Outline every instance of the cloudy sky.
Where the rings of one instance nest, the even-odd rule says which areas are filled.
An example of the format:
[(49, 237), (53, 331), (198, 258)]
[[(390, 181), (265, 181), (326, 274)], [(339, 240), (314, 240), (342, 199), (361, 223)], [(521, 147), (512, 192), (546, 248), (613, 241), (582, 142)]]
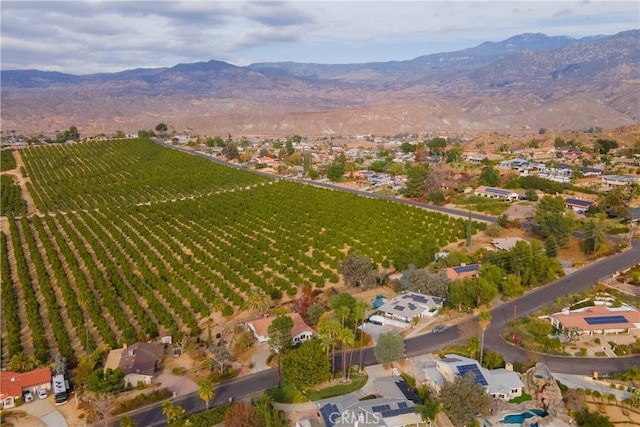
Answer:
[(239, 65), (261, 62), (353, 63), (412, 59), (418, 56), (473, 47), (485, 41), (500, 41), (519, 33), (540, 32), (549, 35), (565, 35), (577, 38), (640, 28), (640, 2), (607, 0), (593, 1), (455, 1), (427, 0), (406, 2), (400, 1), (310, 1), (302, 0), (271, 2), (263, 1), (117, 1), (13, 1), (1, 0), (1, 69), (33, 69), (80, 74), (117, 71), (136, 68), (164, 67), (213, 59)]

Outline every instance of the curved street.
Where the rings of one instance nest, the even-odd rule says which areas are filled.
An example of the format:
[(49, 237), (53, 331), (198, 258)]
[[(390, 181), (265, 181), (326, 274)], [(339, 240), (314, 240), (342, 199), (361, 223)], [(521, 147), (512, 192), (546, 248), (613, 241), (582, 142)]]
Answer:
[[(599, 281), (615, 273), (640, 263), (640, 239), (634, 239), (630, 249), (598, 261), (543, 287), (537, 288), (514, 300), (502, 304), (491, 310), (492, 321), (485, 334), (485, 348), (496, 351), (508, 361), (527, 361), (528, 355), (525, 350), (507, 343), (501, 336), (501, 331), (513, 320), (515, 311), (515, 317), (522, 317), (554, 302), (556, 298), (579, 292), (594, 285)], [(540, 361), (547, 363), (552, 372), (571, 374), (592, 375), (595, 370), (601, 375), (621, 371), (633, 365), (640, 366), (640, 356), (609, 358), (567, 357), (541, 355)], [(235, 400), (258, 394), (277, 385), (278, 381), (277, 368), (264, 371), (221, 383), (216, 388), (216, 395), (210, 406), (217, 406), (228, 402), (230, 397)], [(408, 357), (434, 352), (447, 345), (462, 342), (457, 329), (453, 327), (440, 334), (435, 335), (428, 333), (404, 340)], [(377, 195), (357, 190), (347, 189), (326, 183), (312, 182), (295, 178), (279, 178), (359, 194), (369, 197), (383, 198), (399, 202), (461, 216), (469, 216), (468, 212), (454, 209), (447, 209), (406, 200)], [(153, 426), (167, 424), (159, 404), (131, 414), (132, 419), (139, 425)], [(184, 407), (189, 414), (202, 411), (206, 408), (196, 392), (185, 396), (179, 396), (173, 400), (174, 404)], [(377, 364), (371, 347), (362, 352), (363, 365)], [(240, 170), (244, 167), (231, 164), (204, 154), (186, 150), (182, 150)], [(472, 218), (480, 220), (494, 222), (495, 218), (472, 213)], [(336, 369), (340, 369), (341, 357), (336, 357)], [(360, 353), (354, 355), (354, 363), (359, 359)], [(180, 149), (167, 144), (161, 143), (171, 148)]]

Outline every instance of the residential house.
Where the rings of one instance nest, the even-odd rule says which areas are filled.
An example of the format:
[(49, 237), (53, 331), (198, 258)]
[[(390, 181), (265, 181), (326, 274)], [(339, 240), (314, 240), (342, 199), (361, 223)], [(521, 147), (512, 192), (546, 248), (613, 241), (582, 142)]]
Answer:
[(377, 397), (373, 399), (359, 400), (358, 396), (351, 394), (317, 401), (319, 412), (324, 422), (327, 427), (345, 427), (362, 426), (399, 427), (409, 425), (423, 425), (424, 422), (419, 414), (415, 412), (415, 405), (422, 403), (411, 387), (400, 377), (393, 377), (389, 378), (382, 378), (374, 381)]
[(451, 382), (457, 377), (469, 375), (473, 376), (475, 382), (483, 387), (488, 394), (495, 398), (503, 399), (507, 401), (522, 395), (524, 384), (518, 374), (509, 369), (495, 369), (491, 370), (481, 367), (477, 360), (453, 354), (448, 354), (442, 359), (436, 359), (434, 363), (427, 364), (423, 369), (427, 385), (433, 390), (439, 393), (442, 386), (445, 382)]
[(512, 201), (518, 200), (519, 194), (512, 191), (499, 188), (490, 187), (484, 186), (480, 186), (474, 190), (474, 194), (485, 197), (507, 201), (511, 202)]
[[(310, 339), (315, 335), (315, 331), (309, 326), (305, 322), (298, 312), (285, 314), (293, 320), (292, 339), (293, 344), (298, 344)], [(253, 321), (247, 322), (247, 326), (253, 333), (256, 339), (261, 343), (269, 341), (268, 332), (268, 328), (276, 317), (264, 317)]]
[(379, 314), (369, 318), (383, 324), (390, 324), (401, 327), (407, 327), (412, 322), (414, 318), (431, 317), (435, 316), (444, 303), (445, 299), (443, 298), (426, 295), (414, 292), (406, 292), (397, 296), (386, 302), (377, 309)]
[(632, 176), (628, 175), (603, 175), (601, 179), (602, 186), (604, 190), (610, 190), (614, 188), (631, 185), (633, 183), (638, 183), (639, 181), (638, 179)]
[(156, 368), (161, 365), (164, 355), (164, 345), (160, 343), (153, 343), (139, 342), (132, 345), (110, 351), (105, 362), (105, 369), (112, 369), (121, 368), (125, 375), (125, 383), (135, 387), (139, 382), (150, 386), (154, 377)]
[(640, 328), (640, 312), (634, 308), (624, 305), (620, 307), (610, 307), (602, 305), (596, 305), (576, 310), (571, 310), (567, 309), (549, 316), (550, 321), (555, 328), (561, 331), (573, 330), (577, 331), (581, 334), (591, 335), (596, 334), (619, 334), (623, 333), (627, 334), (632, 331)]
[(10, 408), (14, 407), (18, 398), (22, 398), (24, 393), (29, 391), (35, 396), (38, 389), (43, 389), (50, 390), (52, 377), (50, 368), (46, 367), (22, 373), (7, 371), (0, 371), (0, 404), (2, 408)]
[(495, 249), (508, 251), (514, 248), (518, 242), (522, 241), (526, 242), (526, 240), (519, 237), (508, 237), (506, 238), (496, 238), (491, 240), (491, 244), (493, 245)]
[(574, 198), (567, 197), (564, 199), (567, 208), (571, 209), (575, 212), (580, 214), (584, 214), (589, 207), (595, 203), (590, 201)]
[(456, 267), (451, 267), (446, 269), (446, 275), (451, 281), (468, 277), (476, 277), (479, 273), (479, 267), (477, 264), (473, 264), (467, 265), (464, 264)]

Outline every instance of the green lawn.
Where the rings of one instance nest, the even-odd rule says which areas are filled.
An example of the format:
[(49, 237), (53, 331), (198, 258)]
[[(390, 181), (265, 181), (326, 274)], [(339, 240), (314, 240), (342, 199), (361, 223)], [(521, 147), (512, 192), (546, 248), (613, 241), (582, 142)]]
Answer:
[(369, 375), (361, 375), (353, 374), (351, 377), (351, 383), (339, 384), (319, 390), (307, 390), (306, 395), (311, 401), (315, 401), (341, 395), (347, 394), (357, 390), (363, 387), (367, 381)]
[(284, 383), (282, 386), (270, 389), (265, 392), (272, 398), (274, 402), (283, 403), (304, 403), (310, 401), (303, 394), (294, 387), (288, 384)]
[(521, 396), (517, 397), (513, 399), (509, 400), (509, 403), (515, 403), (517, 404), (532, 400), (532, 398), (530, 395), (523, 391)]

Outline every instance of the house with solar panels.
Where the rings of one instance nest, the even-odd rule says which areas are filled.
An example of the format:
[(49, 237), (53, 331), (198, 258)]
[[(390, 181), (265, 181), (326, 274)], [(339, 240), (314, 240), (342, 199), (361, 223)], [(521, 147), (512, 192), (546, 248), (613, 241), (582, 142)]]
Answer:
[(480, 196), (512, 202), (513, 201), (517, 201), (519, 197), (518, 193), (508, 190), (494, 187), (480, 186), (474, 190), (474, 194)]
[(524, 384), (517, 373), (505, 368), (491, 370), (481, 367), (477, 360), (453, 354), (448, 354), (445, 358), (437, 360), (433, 363), (428, 364), (423, 368), (427, 385), (433, 390), (439, 393), (441, 388), (445, 382), (452, 382), (457, 377), (471, 375), (476, 383), (480, 385), (494, 398), (502, 399), (507, 401), (522, 395)]
[(386, 302), (378, 308), (378, 314), (370, 317), (370, 319), (383, 324), (389, 324), (401, 327), (408, 327), (415, 317), (421, 318), (435, 316), (444, 303), (445, 299), (443, 298), (426, 295), (414, 292), (406, 292), (397, 296)]
[(327, 427), (345, 427), (364, 426), (397, 427), (409, 425), (420, 425), (424, 422), (419, 414), (414, 412), (416, 404), (422, 403), (411, 387), (400, 377), (378, 379), (374, 381), (377, 398), (360, 401), (358, 397), (352, 394), (321, 400), (317, 402), (321, 417)]
[(479, 268), (478, 264), (471, 264), (469, 265), (464, 264), (454, 267), (450, 267), (445, 270), (445, 273), (448, 279), (452, 281), (469, 277), (470, 278), (476, 277), (479, 273)]
[(571, 209), (575, 212), (580, 214), (584, 214), (589, 207), (595, 203), (591, 201), (568, 197), (564, 199), (567, 208)]
[(576, 330), (586, 335), (603, 334), (628, 334), (635, 330), (640, 329), (640, 312), (634, 308), (628, 306), (614, 307), (610, 307), (602, 305), (587, 307), (572, 311), (567, 309), (561, 312), (550, 315), (549, 318), (553, 326), (560, 331), (571, 330)]

